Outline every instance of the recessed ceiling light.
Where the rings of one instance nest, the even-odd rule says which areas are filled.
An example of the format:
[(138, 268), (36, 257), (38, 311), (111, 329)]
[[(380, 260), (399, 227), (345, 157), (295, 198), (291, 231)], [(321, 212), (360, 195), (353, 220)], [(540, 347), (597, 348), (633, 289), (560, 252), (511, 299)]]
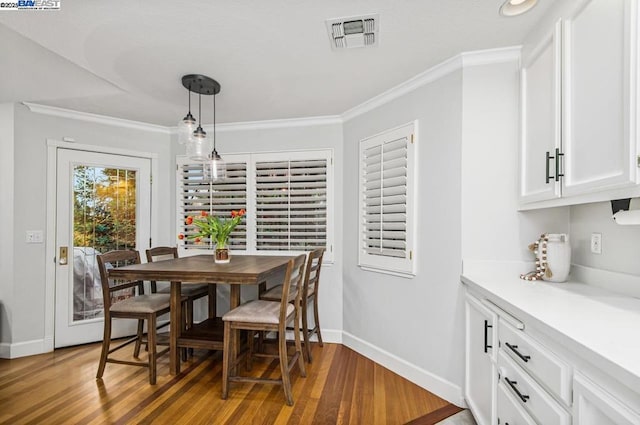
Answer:
[(520, 15), (530, 10), (536, 5), (538, 0), (508, 0), (500, 7), (500, 14), (507, 17)]

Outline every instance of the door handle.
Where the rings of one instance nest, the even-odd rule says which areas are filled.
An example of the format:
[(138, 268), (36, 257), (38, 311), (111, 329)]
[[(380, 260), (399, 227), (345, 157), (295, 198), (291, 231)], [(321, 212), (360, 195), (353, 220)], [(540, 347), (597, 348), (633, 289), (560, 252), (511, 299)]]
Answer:
[(59, 249), (59, 256), (58, 261), (59, 265), (67, 265), (68, 263), (68, 247), (62, 245)]
[(484, 320), (484, 352), (487, 353), (489, 348), (492, 348), (492, 345), (489, 345), (488, 342), (488, 329), (493, 327), (491, 326), (493, 325), (489, 325), (487, 320)]

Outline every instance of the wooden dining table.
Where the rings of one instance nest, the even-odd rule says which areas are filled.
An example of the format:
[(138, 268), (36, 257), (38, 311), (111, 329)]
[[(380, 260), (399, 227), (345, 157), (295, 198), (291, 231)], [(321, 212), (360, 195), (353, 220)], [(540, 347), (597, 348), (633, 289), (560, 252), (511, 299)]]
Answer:
[[(182, 323), (181, 285), (201, 283), (230, 284), (230, 310), (240, 305), (240, 289), (242, 285), (263, 285), (270, 279), (284, 273), (288, 261), (296, 258), (292, 256), (242, 255), (234, 255), (229, 263), (225, 264), (214, 263), (213, 255), (197, 255), (162, 261), (125, 266), (109, 270), (109, 278), (121, 279), (157, 281), (171, 281), (170, 298), (170, 373), (174, 375), (180, 373), (179, 349), (184, 347), (223, 350), (223, 323), (221, 317), (210, 317), (186, 330), (181, 326), (173, 326), (177, 323)], [(216, 309), (209, 308), (210, 313)], [(209, 303), (217, 301), (209, 299)]]

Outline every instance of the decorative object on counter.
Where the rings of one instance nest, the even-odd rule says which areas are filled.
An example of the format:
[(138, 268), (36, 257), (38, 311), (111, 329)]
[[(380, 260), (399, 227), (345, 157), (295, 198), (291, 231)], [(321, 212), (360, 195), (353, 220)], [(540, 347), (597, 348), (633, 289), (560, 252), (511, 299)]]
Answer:
[[(246, 209), (236, 210), (231, 211), (231, 218), (221, 218), (215, 215), (211, 215), (205, 211), (202, 211), (199, 216), (188, 216), (185, 220), (185, 225), (194, 225), (198, 232), (187, 236), (188, 239), (193, 239), (197, 243), (203, 242), (203, 238), (209, 238), (210, 241), (216, 243), (214, 259), (216, 263), (227, 263), (230, 261), (229, 246), (229, 237), (231, 233), (240, 222), (246, 213)], [(184, 240), (185, 234), (179, 234), (177, 239)]]
[(554, 282), (563, 282), (567, 280), (570, 270), (571, 248), (569, 242), (569, 236), (566, 234), (549, 234), (545, 233), (536, 241), (529, 246), (529, 249), (534, 252), (536, 258), (535, 262), (536, 270), (531, 272), (520, 275), (520, 278), (529, 281), (542, 280)]
[(547, 250), (548, 234), (542, 234), (540, 238), (533, 243), (528, 246), (529, 250), (534, 252), (536, 256), (535, 264), (536, 270), (534, 271), (523, 274), (521, 274), (519, 278), (530, 281), (541, 280), (545, 273), (547, 273)]

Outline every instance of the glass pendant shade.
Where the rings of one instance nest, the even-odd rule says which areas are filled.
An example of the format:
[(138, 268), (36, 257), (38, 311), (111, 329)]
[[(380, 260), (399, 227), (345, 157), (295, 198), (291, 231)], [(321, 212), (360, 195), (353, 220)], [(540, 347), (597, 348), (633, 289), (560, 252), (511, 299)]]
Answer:
[(208, 153), (211, 149), (210, 144), (210, 140), (207, 136), (207, 133), (203, 130), (201, 126), (198, 126), (196, 130), (192, 134), (186, 146), (187, 150), (187, 156), (191, 159), (197, 161), (207, 161), (209, 158)]
[(207, 162), (204, 167), (204, 175), (205, 179), (213, 181), (224, 179), (227, 177), (227, 173), (226, 164), (224, 160), (220, 156), (214, 148)]
[(192, 135), (196, 128), (196, 121), (190, 112), (183, 118), (183, 119), (179, 121), (178, 126), (178, 144), (187, 144), (192, 136)]

